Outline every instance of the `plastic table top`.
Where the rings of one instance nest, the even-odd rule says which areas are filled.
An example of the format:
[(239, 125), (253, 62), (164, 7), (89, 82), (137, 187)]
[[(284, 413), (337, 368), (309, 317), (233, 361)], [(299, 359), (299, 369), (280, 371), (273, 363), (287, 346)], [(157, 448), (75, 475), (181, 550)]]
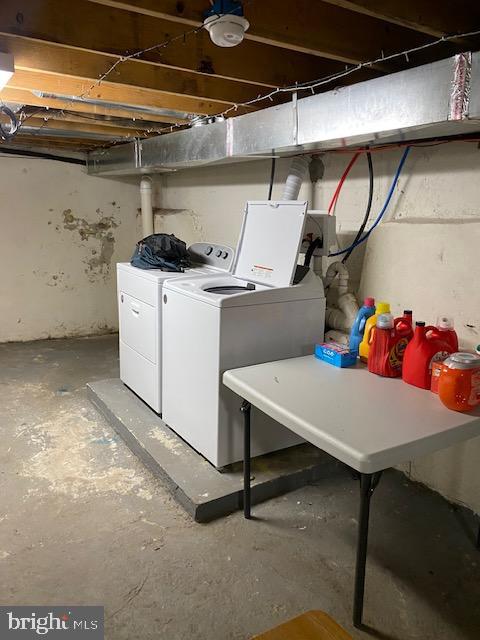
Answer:
[(434, 393), (411, 386), (398, 379), (387, 379), (371, 374), (363, 364), (347, 368), (337, 368), (312, 356), (307, 356), (229, 370), (223, 374), (223, 383), (244, 399), (308, 441), (361, 473), (374, 473), (480, 435), (480, 404), (472, 413), (462, 413), (448, 410)]

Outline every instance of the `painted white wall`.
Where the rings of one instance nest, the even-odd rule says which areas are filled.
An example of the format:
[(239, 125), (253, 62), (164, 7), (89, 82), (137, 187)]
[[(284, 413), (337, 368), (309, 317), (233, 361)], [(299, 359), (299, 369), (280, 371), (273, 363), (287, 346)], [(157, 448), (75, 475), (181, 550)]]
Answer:
[(0, 279), (0, 342), (91, 334), (112, 331), (118, 327), (115, 286), (115, 262), (130, 259), (140, 228), (138, 222), (139, 192), (136, 184), (86, 176), (82, 167), (48, 160), (9, 157), (0, 158), (0, 244), (2, 271)]
[[(357, 283), (360, 297), (368, 294), (391, 302), (395, 314), (405, 308), (412, 308), (416, 318), (432, 323), (440, 313), (451, 313), (454, 317), (462, 347), (471, 348), (480, 342), (480, 297), (477, 292), (478, 257), (480, 248), (480, 152), (475, 143), (460, 142), (428, 148), (415, 148), (411, 151), (385, 219), (369, 240), (367, 250), (357, 249), (350, 262), (353, 283)], [(188, 243), (198, 240), (216, 241), (236, 245), (246, 199), (266, 199), (270, 168), (270, 160), (249, 163), (201, 168), (164, 176), (161, 180), (163, 185), (157, 202), (156, 231), (175, 233)], [(430, 485), (452, 500), (464, 503), (480, 513), (480, 478), (477, 468), (480, 457), (480, 437), (462, 446), (452, 448), (405, 466), (405, 471), (415, 479)], [(336, 210), (339, 244), (344, 247), (351, 240), (363, 217), (368, 187), (366, 161), (362, 157), (354, 167), (342, 191)], [(384, 200), (401, 154), (401, 149), (373, 153), (376, 182), (372, 218), (377, 215)], [(317, 208), (326, 208), (340, 176), (351, 156), (347, 154), (334, 153), (323, 156), (325, 175), (317, 187)], [(273, 197), (279, 198), (288, 167), (288, 159), (277, 162), (277, 177)], [(306, 184), (299, 197), (309, 198)]]

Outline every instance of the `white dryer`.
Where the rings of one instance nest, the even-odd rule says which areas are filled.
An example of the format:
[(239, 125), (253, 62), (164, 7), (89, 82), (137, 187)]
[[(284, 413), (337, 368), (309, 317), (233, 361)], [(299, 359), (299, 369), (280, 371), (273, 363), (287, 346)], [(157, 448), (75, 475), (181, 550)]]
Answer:
[(213, 279), (230, 271), (232, 265), (234, 252), (230, 247), (205, 243), (195, 243), (189, 249), (193, 266), (182, 273), (165, 272), (158, 269), (144, 270), (133, 266), (129, 263), (117, 263), (117, 287), (119, 318), (120, 379), (160, 415), (162, 412), (161, 378), (162, 374), (162, 291), (165, 282), (178, 278), (194, 277), (207, 274)]
[[(322, 281), (311, 270), (295, 285), (296, 264), (306, 216), (306, 203), (295, 201), (278, 202), (248, 202), (232, 274), (212, 278), (207, 274), (194, 279), (179, 278), (165, 283), (163, 299), (163, 420), (179, 435), (216, 467), (222, 467), (241, 459), (243, 426), (237, 396), (222, 384), (222, 373), (228, 369), (314, 353), (314, 344), (324, 340), (325, 299)], [(254, 410), (252, 421), (252, 455), (258, 455), (287, 447), (301, 442), (298, 437), (260, 412)]]

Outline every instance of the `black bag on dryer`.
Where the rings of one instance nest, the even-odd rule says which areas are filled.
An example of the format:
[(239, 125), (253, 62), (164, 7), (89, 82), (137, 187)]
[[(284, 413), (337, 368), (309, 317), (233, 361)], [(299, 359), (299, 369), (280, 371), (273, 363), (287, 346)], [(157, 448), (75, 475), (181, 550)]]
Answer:
[(137, 243), (134, 253), (131, 259), (131, 265), (143, 269), (158, 269), (171, 272), (182, 272), (190, 266), (190, 257), (185, 243), (172, 234), (159, 233), (148, 236)]

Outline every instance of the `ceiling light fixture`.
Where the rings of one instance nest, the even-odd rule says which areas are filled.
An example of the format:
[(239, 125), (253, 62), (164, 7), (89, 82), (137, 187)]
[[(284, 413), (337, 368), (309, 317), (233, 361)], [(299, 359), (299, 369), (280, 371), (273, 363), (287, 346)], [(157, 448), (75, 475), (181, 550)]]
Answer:
[(0, 53), (0, 91), (4, 88), (13, 75), (14, 71), (14, 60), (13, 55), (6, 53)]
[(238, 0), (216, 0), (205, 14), (204, 27), (208, 32), (213, 43), (218, 46), (223, 47), (231, 47), (239, 45), (243, 41), (244, 36), (250, 25), (243, 15), (243, 8), (241, 4)]

